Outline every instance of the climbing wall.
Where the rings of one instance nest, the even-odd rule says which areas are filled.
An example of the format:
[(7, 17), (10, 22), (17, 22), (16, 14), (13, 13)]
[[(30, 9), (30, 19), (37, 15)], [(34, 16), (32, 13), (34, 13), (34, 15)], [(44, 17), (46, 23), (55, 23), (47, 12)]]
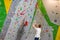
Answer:
[[(15, 8), (16, 6), (19, 1), (20, 0), (15, 1), (17, 0), (12, 0), (11, 7), (5, 10), (8, 11), (8, 9), (10, 9), (8, 13), (5, 21), (4, 24), (1, 35), (1, 36), (3, 40), (9, 27), (11, 20), (11, 16), (12, 18), (15, 13), (13, 12), (15, 12)], [(6, 6), (6, 8), (8, 7), (10, 6)], [(7, 5), (8, 5), (8, 4), (7, 3)]]
[[(1, 22), (0, 23), (1, 25), (0, 26), (1, 28), (0, 28), (0, 40), (2, 40), (4, 36), (3, 36), (3, 32), (2, 32), (3, 30), (2, 30), (4, 25), (4, 21), (5, 21), (7, 15), (7, 12), (5, 12), (10, 10), (6, 10), (9, 9), (10, 5), (11, 5), (12, 0), (8, 0), (6, 1), (6, 0), (0, 0), (0, 20)], [(8, 2), (7, 4), (6, 2)], [(6, 3), (6, 4), (5, 3)], [(8, 6), (8, 7), (7, 7)]]
[[(40, 10), (38, 8), (35, 16), (34, 19), (35, 20), (37, 21), (37, 24), (41, 24), (42, 29), (41, 36), (41, 40), (53, 40), (53, 31), (52, 33), (53, 30), (47, 23), (44, 18)], [(27, 40), (34, 40), (35, 36), (35, 32), (36, 32), (34, 28), (32, 27), (30, 30), (28, 36), (26, 32), (26, 35), (25, 32), (24, 33), (25, 35), (22, 34), (23, 35), (21, 39), (22, 40), (26, 39)], [(33, 23), (34, 23), (34, 22), (33, 21)]]
[[(15, 40), (17, 35), (17, 32), (20, 26), (21, 27), (20, 25), (21, 25), (21, 22), (24, 19), (24, 17), (27, 17), (25, 18), (25, 23), (27, 23), (25, 30), (26, 30), (25, 32), (27, 32), (29, 29), (33, 16), (35, 10), (34, 9), (35, 8), (36, 0), (24, 0), (22, 1), (20, 0), (20, 2), (18, 3), (18, 6), (16, 8), (14, 16), (11, 18), (11, 22), (5, 37), (6, 36), (4, 40)], [(28, 6), (27, 5), (28, 5)], [(23, 37), (22, 37), (23, 38)], [(23, 39), (22, 40), (23, 40)]]
[(41, 35), (41, 40), (53, 40), (53, 31), (52, 33), (53, 30), (47, 23), (42, 14), (40, 10), (38, 8), (36, 14), (35, 19), (37, 22), (37, 24), (41, 24), (42, 29), (40, 30), (42, 30)]
[[(56, 24), (60, 25), (59, 21), (60, 23), (60, 18), (59, 20), (60, 16), (59, 17), (60, 13), (60, 1), (55, 1), (57, 0), (53, 1), (55, 0), (44, 0), (43, 2), (45, 7), (47, 11), (51, 21)], [(47, 1), (47, 2), (46, 3), (46, 1)]]
[[(60, 18), (59, 13), (60, 13), (60, 5), (59, 5), (60, 4), (60, 1), (57, 1), (57, 0), (42, 0), (45, 7), (48, 15), (48, 14), (49, 18), (51, 20), (52, 23), (51, 24), (53, 23), (58, 25), (58, 29), (57, 29), (57, 26), (54, 27), (54, 28), (51, 26), (49, 25), (48, 24), (47, 21), (50, 21), (48, 20), (46, 21), (43, 14), (42, 13), (39, 14), (37, 13), (37, 16), (36, 19), (38, 23), (40, 23), (42, 25), (42, 34), (41, 34), (41, 40), (60, 40), (59, 37), (60, 37), (60, 34), (59, 34), (60, 33), (59, 30), (60, 30), (60, 27), (59, 27), (60, 23), (59, 22), (60, 20), (59, 18)], [(32, 32), (30, 32), (31, 34), (30, 33), (27, 40), (30, 39), (31, 40), (31, 38), (33, 39), (35, 37), (33, 36), (33, 38), (32, 38), (32, 36), (31, 36), (32, 35)], [(53, 31), (55, 32), (53, 36)], [(44, 12), (44, 9), (41, 10)], [(39, 17), (42, 17), (39, 19)], [(57, 30), (57, 33), (56, 33)], [(53, 38), (56, 37), (56, 38)], [(51, 5), (51, 4), (53, 4)], [(55, 35), (57, 35), (55, 36)], [(55, 5), (54, 5), (55, 4)], [(48, 6), (49, 5), (49, 6)], [(42, 15), (41, 15), (42, 14)], [(39, 16), (38, 15), (39, 15)], [(41, 15), (41, 16), (40, 16)], [(39, 21), (38, 21), (39, 20)], [(47, 23), (47, 24), (46, 23)], [(55, 33), (56, 33), (56, 34)], [(59, 36), (58, 35), (59, 35)], [(54, 37), (53, 37), (54, 36)], [(31, 38), (30, 38), (31, 37)]]
[[(52, 23), (53, 22), (55, 24), (60, 25), (60, 15), (59, 17), (60, 13), (60, 1), (58, 0), (59, 1), (55, 0), (44, 0), (43, 2), (46, 9), (49, 17)], [(58, 30), (57, 30), (56, 26), (55, 28), (57, 32), (56, 38), (58, 38), (54, 40), (56, 40), (60, 40), (60, 39), (59, 39), (60, 35), (58, 31), (59, 31), (60, 31), (59, 27), (60, 29), (59, 25), (58, 28), (59, 26)], [(58, 34), (59, 36), (57, 36)], [(49, 6), (48, 7), (48, 5), (49, 5)]]
[[(33, 18), (34, 12), (35, 11), (35, 4), (36, 4), (36, 0), (24, 0), (22, 1), (22, 0), (20, 0), (13, 3), (15, 4), (15, 6), (13, 10), (13, 6), (12, 9), (11, 9), (12, 11), (10, 11), (8, 15), (9, 16), (9, 14), (12, 14), (10, 12), (12, 12), (14, 14), (10, 17), (10, 20), (9, 22), (10, 24), (4, 40), (34, 40), (34, 36), (35, 36), (35, 29), (32, 26), (30, 26), (31, 25), (32, 19)], [(60, 1), (59, 0), (58, 1), (57, 0), (42, 0), (43, 3), (45, 8), (46, 8), (46, 11), (47, 11), (47, 15), (44, 16), (44, 13), (46, 13), (44, 10), (44, 8), (43, 8), (40, 10), (40, 8), (37, 8), (36, 10), (37, 10), (36, 14), (34, 18), (37, 21), (37, 24), (41, 24), (42, 27), (42, 32), (41, 32), (41, 40), (55, 40), (55, 37), (53, 38), (53, 36), (56, 36), (56, 40), (60, 40), (59, 38), (60, 38), (59, 34), (60, 35), (59, 29), (60, 30), (60, 27), (57, 29), (57, 26), (54, 25), (58, 25), (59, 27), (60, 23), (59, 23), (60, 22), (60, 19), (59, 20), (60, 16), (59, 16), (60, 14), (59, 13), (60, 13)], [(20, 31), (19, 29), (21, 29), (21, 27), (24, 27), (23, 29), (24, 29), (24, 31), (21, 30), (23, 32), (23, 34), (21, 32), (18, 32), (18, 30)], [(21, 24), (22, 22), (26, 23), (25, 27), (20, 25), (23, 25)], [(49, 23), (48, 23), (49, 19), (51, 20), (52, 23), (50, 23), (50, 25), (48, 25)], [(48, 15), (49, 16), (49, 19), (47, 19), (47, 22), (46, 19), (47, 17), (44, 17)], [(50, 26), (51, 24), (55, 27), (53, 28), (52, 26)], [(53, 35), (53, 32), (56, 33), (56, 34)], [(19, 35), (21, 34), (22, 36)], [(52, 23), (54, 23), (53, 25)], [(58, 32), (56, 33), (56, 31)], [(17, 3), (17, 2), (19, 2)], [(41, 10), (43, 10), (41, 11)], [(16, 3), (16, 4), (15, 3)], [(40, 5), (41, 6), (41, 5)], [(12, 11), (13, 11), (13, 12)], [(7, 17), (8, 18), (8, 17)], [(24, 21), (23, 21), (24, 20)], [(11, 23), (10, 22), (11, 22)], [(57, 30), (58, 30), (58, 31)], [(57, 34), (57, 35), (56, 35)]]

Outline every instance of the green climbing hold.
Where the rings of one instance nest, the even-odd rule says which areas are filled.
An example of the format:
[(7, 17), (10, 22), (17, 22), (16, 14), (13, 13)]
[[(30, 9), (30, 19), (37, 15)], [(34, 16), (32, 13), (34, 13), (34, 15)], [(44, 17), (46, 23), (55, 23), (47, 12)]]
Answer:
[(22, 10), (22, 7), (19, 9)]

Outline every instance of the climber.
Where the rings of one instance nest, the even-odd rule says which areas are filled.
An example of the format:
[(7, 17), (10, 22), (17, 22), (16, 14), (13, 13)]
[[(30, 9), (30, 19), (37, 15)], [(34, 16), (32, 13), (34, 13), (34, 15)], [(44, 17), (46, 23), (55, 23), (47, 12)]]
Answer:
[(34, 25), (33, 23), (33, 27), (36, 31), (36, 34), (34, 40), (40, 40), (41, 36), (40, 38), (41, 32), (41, 25), (39, 23), (39, 25), (35, 23)]

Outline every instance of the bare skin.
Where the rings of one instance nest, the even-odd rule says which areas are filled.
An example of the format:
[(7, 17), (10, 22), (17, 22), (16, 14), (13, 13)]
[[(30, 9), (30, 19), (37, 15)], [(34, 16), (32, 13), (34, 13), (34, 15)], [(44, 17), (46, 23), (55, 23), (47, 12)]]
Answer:
[(33, 24), (33, 27), (36, 28), (41, 28), (38, 26), (42, 26), (39, 24), (35, 24), (37, 23)]

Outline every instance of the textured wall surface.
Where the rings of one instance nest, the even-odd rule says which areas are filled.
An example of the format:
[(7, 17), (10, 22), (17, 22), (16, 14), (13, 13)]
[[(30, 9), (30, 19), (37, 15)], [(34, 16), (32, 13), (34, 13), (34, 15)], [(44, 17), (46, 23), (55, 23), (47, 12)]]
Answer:
[[(30, 27), (34, 13), (35, 8), (36, 0), (22, 0), (24, 1), (20, 0), (14, 0), (14, 2), (13, 2), (7, 17), (5, 22), (4, 25), (3, 31), (2, 34), (4, 34), (3, 37), (4, 39), (4, 35), (5, 37), (5, 39), (3, 40), (34, 40), (35, 32), (35, 30), (32, 26), (30, 30)], [(60, 1), (58, 0), (59, 1), (55, 0), (42, 0), (45, 7), (48, 15), (52, 23), (59, 25), (60, 25)], [(42, 28), (41, 36), (41, 40), (53, 40), (53, 31), (54, 29), (50, 26), (49, 26), (42, 13), (38, 7), (37, 10), (35, 17), (34, 18), (35, 21), (36, 19), (37, 23), (37, 24), (41, 24)], [(24, 27), (25, 26), (20, 23), (23, 23), (25, 22), (28, 24)], [(55, 40), (59, 39), (60, 40), (59, 38), (60, 36), (57, 36), (59, 37)], [(25, 20), (24, 18), (25, 16)], [(59, 33), (58, 35), (60, 35)], [(43, 8), (43, 10), (44, 10), (44, 9)], [(24, 21), (23, 22), (23, 20), (24, 20)], [(6, 32), (7, 32), (8, 33), (6, 33)], [(5, 35), (6, 34), (6, 37)]]

